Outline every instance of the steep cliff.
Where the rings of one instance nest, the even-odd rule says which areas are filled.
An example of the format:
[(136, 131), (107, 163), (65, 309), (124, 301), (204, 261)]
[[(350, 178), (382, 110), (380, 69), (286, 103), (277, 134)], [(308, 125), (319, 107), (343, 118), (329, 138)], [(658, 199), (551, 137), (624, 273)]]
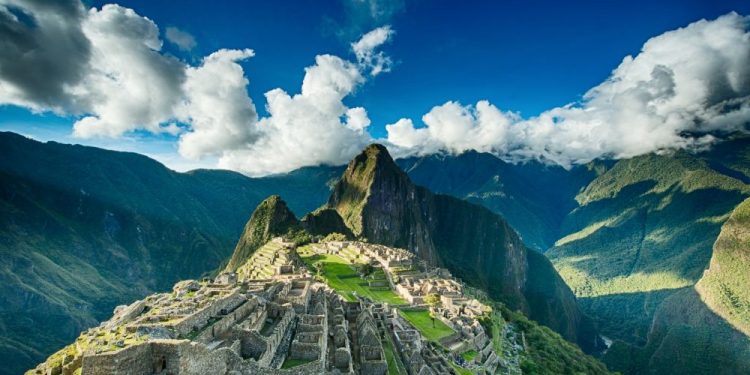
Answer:
[(529, 251), (515, 232), (501, 217), (485, 208), (450, 196), (434, 194), (424, 188), (414, 185), (409, 178), (394, 162), (384, 146), (375, 144), (368, 147), (350, 162), (341, 179), (333, 190), (327, 206), (338, 212), (354, 235), (376, 243), (409, 249), (427, 262), (448, 268), (453, 274), (480, 288), (487, 290), (492, 297), (508, 303), (511, 307), (523, 310), (535, 319), (559, 332), (568, 339), (576, 342), (586, 350), (594, 350), (599, 344), (598, 337), (588, 319), (582, 315), (571, 292), (544, 256)]
[(747, 199), (734, 210), (728, 220), (723, 225), (719, 236), (714, 245), (712, 257), (708, 268), (701, 279), (696, 285), (696, 289), (706, 304), (735, 328), (750, 336), (750, 199)]
[(336, 210), (355, 236), (365, 237), (374, 242), (410, 249), (422, 258), (433, 263), (437, 262), (436, 251), (429, 234), (428, 218), (422, 210), (430, 205), (432, 196), (429, 192), (412, 184), (407, 175), (399, 169), (383, 146), (375, 144), (369, 146), (349, 163), (341, 179), (334, 187), (328, 206)]
[(353, 234), (336, 210), (326, 207), (322, 207), (307, 214), (302, 218), (301, 223), (302, 227), (309, 233), (312, 235), (325, 235), (331, 233), (339, 233), (348, 238), (354, 238)]

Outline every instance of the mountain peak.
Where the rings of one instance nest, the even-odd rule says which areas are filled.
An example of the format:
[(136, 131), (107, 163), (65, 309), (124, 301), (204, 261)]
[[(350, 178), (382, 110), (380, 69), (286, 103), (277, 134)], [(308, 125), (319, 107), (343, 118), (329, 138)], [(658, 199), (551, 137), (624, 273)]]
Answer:
[(260, 203), (254, 211), (246, 225), (229, 262), (226, 268), (227, 271), (234, 271), (239, 267), (261, 246), (274, 237), (283, 235), (299, 226), (299, 222), (280, 196), (276, 195), (272, 195)]
[(365, 171), (373, 169), (381, 169), (400, 170), (390, 155), (387, 149), (383, 144), (374, 143), (367, 146), (361, 153), (351, 160), (347, 168), (347, 174), (351, 174), (360, 171)]
[(373, 192), (382, 196), (394, 196), (403, 187), (413, 186), (406, 174), (397, 166), (384, 146), (380, 144), (370, 144), (360, 154), (350, 161), (341, 179), (336, 185), (327, 205), (336, 210), (356, 237), (363, 234), (362, 211), (366, 206), (368, 201), (372, 200)]
[(365, 148), (362, 153), (369, 156), (378, 157), (386, 157), (391, 160), (392, 160), (390, 155), (387, 149), (384, 145), (377, 143), (372, 143)]

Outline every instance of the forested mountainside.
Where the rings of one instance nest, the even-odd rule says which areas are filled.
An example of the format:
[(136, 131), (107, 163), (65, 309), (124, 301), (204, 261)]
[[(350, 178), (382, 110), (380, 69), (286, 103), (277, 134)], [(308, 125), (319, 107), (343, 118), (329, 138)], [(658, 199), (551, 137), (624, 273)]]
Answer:
[(199, 276), (218, 267), (231, 252), (249, 212), (264, 198), (274, 192), (288, 194), (291, 209), (306, 212), (320, 205), (329, 194), (328, 181), (340, 173), (341, 169), (323, 167), (302, 169), (288, 175), (254, 179), (233, 172), (205, 170), (177, 173), (142, 155), (53, 143), (40, 143), (12, 133), (0, 133), (0, 278), (4, 286), (0, 292), (3, 303), (0, 307), (0, 374), (18, 374), (73, 338), (83, 329), (110, 315), (115, 306), (155, 291), (167, 289), (177, 280)]
[[(634, 374), (665, 369), (659, 363), (669, 364), (668, 348), (686, 332), (700, 332), (715, 339), (693, 341), (708, 349), (694, 351), (694, 360), (709, 364), (715, 357), (738, 365), (746, 336), (738, 336), (737, 314), (721, 311), (742, 295), (706, 291), (721, 290), (728, 281), (709, 278), (724, 277), (721, 264), (737, 256), (718, 253), (728, 241), (716, 239), (735, 206), (747, 198), (750, 175), (750, 141), (741, 135), (699, 154), (682, 152), (643, 156), (612, 162), (595, 162), (567, 170), (538, 163), (508, 164), (488, 154), (470, 152), (455, 156), (441, 155), (396, 160), (416, 185), (482, 205), (503, 216), (525, 244), (545, 252), (576, 295), (584, 311), (615, 344), (604, 358), (615, 369)], [(0, 134), (0, 204), (2, 208), (0, 232), (1, 276), (8, 287), (2, 291), (7, 302), (0, 311), (1, 357), (8, 360), (9, 372), (34, 363), (81, 329), (108, 315), (116, 304), (166, 287), (179, 278), (194, 277), (220, 266), (231, 251), (250, 210), (266, 196), (280, 193), (298, 217), (325, 203), (345, 167), (310, 167), (281, 176), (256, 179), (225, 171), (172, 172), (147, 157), (80, 146), (36, 142), (11, 133)], [(302, 227), (349, 229), (334, 208), (322, 208), (301, 219)], [(673, 362), (677, 370), (705, 371), (686, 360)], [(201, 254), (201, 262), (186, 262), (187, 254)], [(729, 352), (717, 344), (721, 341), (736, 343)], [(730, 273), (746, 271), (741, 262)], [(702, 272), (714, 261), (707, 276)], [(693, 328), (700, 321), (702, 329)]]
[(432, 155), (424, 157), (400, 159), (396, 162), (409, 176), (415, 184), (425, 187), (436, 193), (451, 195), (482, 205), (497, 213), (501, 214), (518, 233), (527, 245), (539, 251), (545, 251), (559, 238), (561, 225), (567, 214), (577, 206), (575, 199), (576, 194), (600, 173), (604, 171), (611, 162), (596, 162), (566, 170), (559, 166), (545, 164), (535, 161), (519, 164), (512, 164), (499, 159), (491, 154), (469, 151), (459, 155)]
[(655, 373), (668, 373), (678, 368), (683, 374), (750, 374), (750, 297), (748, 293), (750, 282), (750, 245), (748, 241), (750, 200), (745, 200), (730, 214), (713, 246), (713, 251), (709, 265), (696, 285), (683, 288), (670, 295), (657, 309), (644, 348), (639, 348), (620, 343), (616, 344), (605, 357), (611, 366), (627, 373), (642, 373), (644, 368)]
[[(658, 361), (668, 364), (671, 357), (640, 349), (658, 347), (665, 337), (652, 334), (682, 327), (684, 323), (676, 312), (680, 305), (689, 306), (706, 321), (699, 331), (718, 337), (728, 337), (721, 317), (713, 315), (692, 289), (709, 265), (721, 227), (735, 207), (749, 195), (750, 141), (746, 136), (736, 136), (703, 153), (678, 152), (646, 155), (614, 162), (595, 162), (563, 172), (556, 167), (547, 167), (540, 164), (512, 165), (494, 159), (491, 155), (470, 153), (453, 157), (432, 156), (420, 159), (409, 159), (410, 171), (428, 187), (432, 184), (448, 193), (482, 204), (505, 216), (523, 238), (539, 238), (540, 227), (555, 238), (546, 254), (579, 298), (585, 313), (593, 317), (605, 335), (642, 357), (636, 366), (621, 367), (620, 349), (609, 354), (606, 360), (626, 373), (639, 373), (657, 368)], [(529, 203), (542, 201), (537, 196), (558, 188), (568, 196), (549, 195), (545, 200), (557, 202), (549, 206), (564, 212), (554, 224), (552, 220), (534, 220), (535, 228), (513, 217), (544, 216), (544, 211)], [(738, 356), (745, 348), (724, 352), (719, 340), (703, 341), (705, 350), (694, 353), (695, 360), (710, 364), (714, 357), (708, 353), (722, 352), (730, 363), (740, 363)], [(673, 370), (702, 372), (703, 367), (676, 360)], [(492, 165), (491, 170), (471, 169), (472, 165)], [(750, 272), (738, 261), (736, 270)], [(518, 215), (513, 213), (529, 211), (531, 215)], [(530, 171), (542, 171), (535, 177)]]

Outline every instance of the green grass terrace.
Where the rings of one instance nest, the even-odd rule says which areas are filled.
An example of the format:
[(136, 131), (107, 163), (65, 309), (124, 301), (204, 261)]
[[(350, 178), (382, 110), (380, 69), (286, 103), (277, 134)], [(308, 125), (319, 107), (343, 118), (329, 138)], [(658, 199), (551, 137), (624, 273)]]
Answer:
[(286, 358), (281, 367), (281, 369), (289, 369), (298, 366), (306, 364), (312, 362), (312, 360)]
[(424, 337), (431, 341), (438, 342), (443, 338), (452, 335), (455, 331), (444, 323), (438, 319), (434, 319), (434, 326), (429, 311), (425, 310), (409, 311), (400, 310), (401, 316), (411, 323)]
[[(401, 298), (389, 287), (372, 287), (368, 285), (368, 280), (360, 276), (355, 269), (353, 265), (337, 255), (323, 254), (316, 254), (306, 247), (302, 247), (297, 252), (311, 271), (315, 270), (316, 265), (320, 266), (322, 270), (321, 276), (325, 279), (326, 283), (340, 294), (348, 301), (356, 301), (355, 295), (365, 297), (377, 302), (381, 302), (388, 303), (392, 305), (405, 305), (406, 301)], [(385, 275), (380, 271), (376, 271), (372, 276), (376, 278), (385, 278)]]

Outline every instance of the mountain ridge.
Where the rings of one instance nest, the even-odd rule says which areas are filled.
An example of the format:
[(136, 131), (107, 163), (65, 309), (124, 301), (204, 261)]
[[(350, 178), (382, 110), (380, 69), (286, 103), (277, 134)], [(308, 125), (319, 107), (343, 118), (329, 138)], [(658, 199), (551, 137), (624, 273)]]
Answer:
[(115, 306), (166, 288), (179, 279), (197, 278), (219, 266), (230, 254), (250, 210), (272, 192), (293, 196), (289, 207), (301, 211), (311, 210), (324, 202), (329, 193), (327, 183), (339, 169), (326, 167), (301, 170), (286, 176), (252, 179), (234, 172), (210, 171), (174, 172), (146, 156), (54, 142), (41, 143), (13, 133), (0, 132), (0, 259), (0, 278), (5, 286), (0, 291), (4, 303), (0, 309), (0, 374), (17, 374), (40, 360), (87, 328), (109, 315)]

